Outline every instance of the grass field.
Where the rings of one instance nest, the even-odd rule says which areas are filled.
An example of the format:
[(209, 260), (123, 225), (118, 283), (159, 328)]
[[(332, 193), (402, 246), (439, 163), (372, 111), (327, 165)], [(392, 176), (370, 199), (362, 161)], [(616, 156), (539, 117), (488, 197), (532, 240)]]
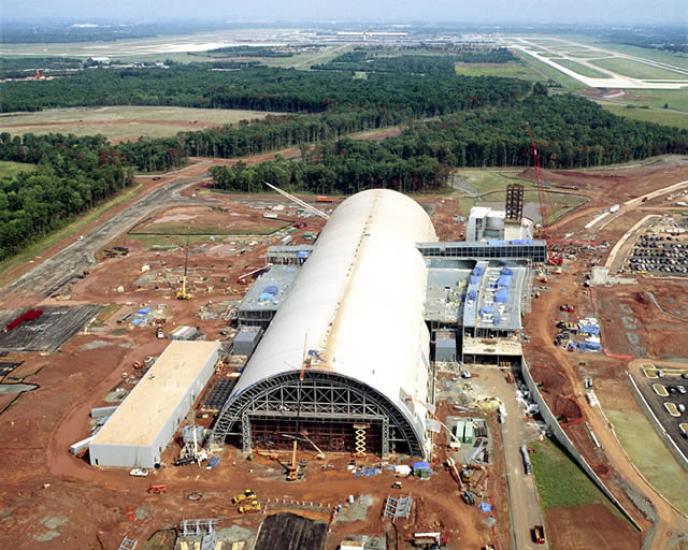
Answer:
[(593, 69), (587, 66), (568, 59), (562, 59), (555, 61), (559, 64), (564, 67), (572, 70), (583, 76), (594, 78), (607, 78), (608, 75), (599, 71)]
[(13, 162), (11, 161), (0, 161), (0, 178), (9, 177), (13, 176), (18, 173), (22, 172), (33, 171), (37, 167), (33, 164)]
[(12, 268), (18, 265), (32, 262), (34, 258), (41, 255), (48, 249), (63, 239), (73, 236), (108, 210), (124, 202), (131, 201), (141, 189), (142, 185), (135, 185), (130, 188), (125, 190), (113, 198), (95, 208), (59, 229), (29, 245), (21, 252), (1, 262), (0, 263), (0, 275)]
[(649, 420), (640, 412), (632, 410), (617, 411), (611, 410), (605, 410), (623, 447), (635, 465), (656, 489), (664, 495), (670, 502), (684, 513), (688, 513), (688, 473), (677, 462), (656, 433)]
[(543, 508), (584, 506), (592, 504), (603, 504), (618, 515), (618, 512), (605, 496), (575, 463), (564, 450), (548, 439), (531, 444), (535, 451), (531, 456), (533, 466), (534, 476), (540, 499)]
[(457, 74), (465, 76), (498, 76), (518, 78), (532, 80), (543, 80), (542, 74), (541, 74), (523, 62), (496, 63), (457, 63), (455, 68)]
[(630, 108), (623, 104), (615, 104), (608, 101), (597, 102), (607, 110), (617, 115), (640, 121), (649, 122), (654, 122), (659, 124), (681, 128), (688, 129), (688, 112), (683, 112), (654, 107), (648, 108), (641, 108), (630, 105)]
[(688, 81), (688, 75), (663, 69), (631, 60), (622, 58), (605, 58), (592, 61), (594, 65), (605, 68), (622, 75), (635, 78), (652, 79), (684, 80)]
[(122, 141), (126, 139), (136, 139), (141, 136), (152, 137), (168, 137), (185, 130), (198, 130), (219, 125), (235, 123), (244, 120), (263, 118), (271, 113), (266, 112), (223, 109), (205, 109), (168, 107), (114, 106), (109, 107), (51, 109), (37, 113), (12, 113), (0, 116), (0, 125), (4, 130), (14, 134), (32, 133), (41, 134), (56, 132), (84, 135), (102, 134), (114, 141)]
[(573, 91), (582, 89), (586, 87), (583, 83), (562, 73), (558, 70), (537, 60), (531, 56), (518, 51), (512, 51), (514, 55), (520, 58), (522, 62), (528, 66), (531, 70), (540, 75), (540, 79), (544, 81), (551, 80), (559, 84), (566, 90)]
[[(494, 203), (502, 203), (504, 199), (504, 192), (508, 184), (519, 183), (525, 186), (524, 201), (527, 212), (537, 211), (538, 195), (534, 188), (533, 183), (518, 177), (524, 168), (507, 168), (503, 169), (458, 169), (453, 174), (454, 178), (452, 184), (457, 191), (459, 202), (459, 214), (467, 216), (471, 208), (477, 204)], [(550, 223), (555, 221), (569, 211), (586, 202), (585, 197), (571, 193), (565, 193), (546, 191), (545, 196), (545, 201), (548, 207), (548, 218)]]

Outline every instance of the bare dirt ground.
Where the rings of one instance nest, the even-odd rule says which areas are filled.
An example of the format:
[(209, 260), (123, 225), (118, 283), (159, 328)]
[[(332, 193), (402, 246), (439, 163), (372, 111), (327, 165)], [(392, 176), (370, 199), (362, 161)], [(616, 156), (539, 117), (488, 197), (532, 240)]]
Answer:
[[(579, 550), (597, 550), (603, 548), (623, 550), (637, 549), (641, 546), (640, 533), (629, 533), (626, 522), (622, 519), (614, 516), (602, 505), (597, 504), (583, 507), (569, 508), (554, 508), (547, 510), (546, 515), (547, 524), (553, 526), (548, 532), (550, 548), (556, 549), (575, 548)], [(586, 525), (585, 529), (581, 530), (581, 525)]]
[[(633, 505), (626, 493), (627, 486), (653, 504), (658, 519), (652, 548), (666, 548), (673, 533), (687, 531), (688, 523), (635, 469), (598, 408), (590, 406), (583, 396), (582, 377), (588, 374), (600, 383), (598, 391), (607, 400), (610, 395), (625, 396), (619, 410), (640, 410), (634, 399), (628, 399), (626, 370), (628, 362), (620, 357), (685, 357), (688, 353), (685, 342), (685, 321), (662, 313), (646, 294), (651, 293), (666, 302), (672, 314), (687, 308), (682, 281), (639, 278), (637, 284), (584, 289), (582, 283), (591, 265), (603, 263), (610, 247), (570, 249), (576, 259), (565, 262), (563, 275), (551, 275), (541, 298), (534, 300), (532, 312), (525, 321), (526, 332), (531, 336), (531, 343), (526, 346), (526, 355), (535, 378), (543, 383), (544, 395), (557, 414), (565, 417), (564, 428), (585, 457), (627, 509), (631, 510), (644, 528), (649, 525), (647, 516)], [(550, 235), (556, 237), (592, 238), (613, 243), (640, 219), (655, 208), (661, 208), (661, 199), (648, 200), (642, 208), (629, 208), (596, 230), (586, 231), (582, 227), (605, 208), (688, 179), (688, 170), (685, 165), (660, 162), (649, 166), (597, 172), (547, 172), (545, 180), (568, 186), (575, 186), (592, 198), (590, 205), (578, 209), (552, 226)], [(556, 321), (572, 317), (558, 310), (561, 303), (575, 304), (575, 320), (592, 314), (601, 320), (604, 354), (569, 353), (553, 344)], [(590, 515), (569, 512), (569, 520), (556, 516), (557, 534), (562, 534), (559, 521), (568, 526), (580, 522), (576, 529), (580, 534), (589, 532)], [(618, 548), (603, 538), (594, 547), (580, 538), (563, 536), (558, 539), (561, 548)], [(601, 444), (601, 450), (594, 447), (584, 422), (591, 427)], [(553, 526), (555, 519), (548, 516), (548, 523)]]
[[(230, 495), (251, 486), (263, 497), (336, 505), (342, 503), (348, 494), (372, 495), (375, 499), (365, 522), (332, 524), (331, 548), (347, 533), (363, 531), (386, 534), (401, 541), (416, 527), (446, 530), (460, 547), (476, 548), (496, 539), (477, 508), (463, 505), (448, 473), (440, 468), (431, 481), (405, 480), (402, 491), (413, 494), (417, 504), (413, 522), (393, 529), (380, 520), (382, 501), (391, 492), (392, 474), (359, 479), (344, 470), (350, 456), (333, 457), (335, 469), (324, 473), (310, 456), (308, 480), (305, 484), (283, 484), (280, 466), (260, 458), (250, 463), (229, 447), (216, 470), (163, 468), (147, 479), (132, 478), (122, 471), (95, 469), (68, 454), (67, 447), (88, 434), (88, 410), (101, 404), (114, 387), (128, 387), (122, 373), (133, 374), (133, 363), (160, 352), (166, 343), (156, 340), (152, 326), (135, 328), (120, 319), (143, 305), (164, 305), (165, 331), (182, 324), (197, 326), (210, 338), (223, 338), (224, 320), (200, 320), (198, 313), (201, 305), (240, 299), (249, 283), (238, 283), (238, 276), (262, 266), (267, 245), (278, 242), (276, 235), (220, 235), (191, 240), (189, 251), (189, 282), (194, 299), (185, 303), (173, 299), (184, 265), (184, 245), (163, 246), (125, 232), (145, 218), (145, 227), (206, 224), (209, 219), (215, 227), (226, 213), (229, 227), (235, 217), (243, 232), (265, 224), (267, 208), (282, 201), (273, 195), (237, 196), (204, 192), (202, 187), (207, 167), (218, 161), (200, 160), (179, 173), (148, 181), (142, 197), (185, 177), (175, 200), (188, 202), (151, 205), (140, 218), (92, 241), (87, 251), (95, 258), (86, 276), (63, 287), (56, 298), (45, 299), (40, 273), (18, 293), (16, 286), (5, 290), (2, 306), (11, 303), (27, 306), (43, 303), (93, 303), (116, 306), (97, 323), (73, 338), (57, 354), (34, 353), (11, 354), (2, 360), (24, 360), (9, 380), (38, 384), (39, 389), (13, 397), (12, 405), (2, 413), (0, 468), (6, 473), (0, 497), (4, 511), (0, 518), (0, 545), (26, 549), (54, 545), (84, 548), (116, 548), (125, 533), (142, 541), (161, 528), (174, 526), (180, 519), (192, 517), (219, 517), (234, 524), (256, 528), (262, 516), (239, 517), (228, 501)], [(581, 449), (629, 508), (634, 508), (617, 479), (624, 478), (653, 503), (661, 519), (655, 541), (662, 543), (683, 526), (671, 508), (638, 476), (601, 417), (582, 400), (579, 377), (590, 372), (609, 381), (620, 380), (626, 365), (614, 358), (571, 355), (552, 347), (552, 327), (561, 301), (576, 303), (581, 314), (596, 312), (605, 299), (606, 288), (595, 305), (581, 285), (587, 262), (604, 251), (593, 251), (566, 265), (564, 275), (551, 278), (550, 288), (536, 301), (525, 326), (533, 338), (527, 354), (531, 365), (559, 372), (545, 381), (564, 415), (572, 418), (567, 428)], [(456, 238), (462, 226), (453, 220), (457, 204), (434, 195), (418, 199), (432, 211), (440, 238)], [(503, 477), (494, 475), (490, 481), (490, 494), (495, 495), (500, 547), (508, 547)], [(610, 548), (606, 534), (611, 525), (632, 537), (632, 528), (611, 514), (596, 511), (594, 521), (600, 524), (599, 548)], [(644, 172), (637, 174), (648, 190), (687, 176), (685, 168), (668, 167), (670, 177), (653, 166), (650, 181)], [(614, 192), (606, 189), (607, 181), (587, 172), (579, 178), (591, 187), (586, 192), (616, 203)], [(594, 449), (577, 419), (579, 415), (590, 423), (603, 444), (604, 455)], [(292, 233), (295, 242), (303, 242), (303, 231), (318, 231), (323, 222), (316, 218), (298, 218), (307, 225)], [(591, 520), (581, 514), (568, 512), (566, 524), (584, 533)], [(115, 218), (124, 206), (96, 221), (89, 230), (97, 236), (103, 223)], [(130, 248), (126, 256), (105, 257), (102, 250), (118, 245)], [(146, 493), (149, 484), (167, 483), (168, 493), (157, 497)], [(657, 300), (668, 305), (672, 295), (657, 285)], [(579, 175), (556, 174), (556, 178), (569, 185), (578, 181)], [(574, 210), (572, 227), (577, 228), (588, 220)], [(52, 257), (71, 243), (65, 240), (43, 256)], [(204, 497), (196, 503), (186, 499), (187, 493), (200, 490)], [(274, 157), (271, 153), (247, 160), (257, 163)], [(561, 548), (582, 548), (580, 538)], [(611, 350), (628, 351), (610, 339)], [(292, 218), (296, 212), (286, 209), (279, 217)], [(649, 353), (653, 348), (652, 337), (643, 345)], [(638, 512), (636, 516), (644, 527), (650, 523)], [(646, 313), (648, 327), (652, 327), (652, 312)], [(633, 292), (621, 300), (637, 301)], [(578, 359), (588, 362), (584, 370), (578, 366)], [(648, 307), (629, 302), (630, 309)], [(603, 334), (614, 330), (603, 325)]]
[[(305, 242), (303, 232), (320, 230), (324, 222), (319, 218), (302, 218), (277, 195), (234, 195), (202, 192), (201, 182), (179, 195), (190, 200), (191, 206), (170, 205), (156, 208), (134, 231), (143, 227), (169, 230), (180, 224), (191, 230), (223, 222), (227, 229), (246, 235), (208, 235), (189, 242), (189, 288), (194, 298), (190, 302), (174, 300), (184, 265), (184, 245), (166, 246), (123, 232), (94, 251), (95, 261), (87, 276), (62, 287), (57, 297), (47, 299), (37, 295), (32, 303), (96, 303), (110, 306), (97, 322), (68, 342), (59, 352), (48, 356), (34, 353), (20, 354), (24, 362), (12, 375), (12, 380), (37, 384), (39, 388), (15, 398), (12, 406), (4, 411), (0, 442), (4, 449), (0, 465), (6, 472), (2, 494), (1, 545), (27, 549), (50, 543), (85, 548), (116, 548), (125, 534), (142, 542), (160, 528), (173, 527), (180, 519), (192, 517), (218, 517), (231, 524), (256, 528), (263, 515), (239, 517), (228, 497), (250, 486), (263, 498), (287, 500), (287, 505), (269, 505), (267, 510), (301, 509), (290, 502), (312, 501), (327, 506), (343, 504), (347, 495), (372, 495), (375, 503), (364, 522), (333, 523), (328, 548), (334, 548), (348, 532), (373, 532), (395, 538), (400, 544), (419, 528), (444, 531), (460, 546), (477, 547), (499, 538), (506, 545), (507, 510), (500, 505), (495, 513), (501, 526), (498, 534), (485, 524), (486, 515), (461, 503), (450, 475), (440, 468), (431, 481), (405, 480), (403, 492), (413, 494), (416, 503), (411, 520), (391, 527), (381, 521), (382, 506), (394, 480), (390, 472), (373, 479), (357, 479), (345, 470), (349, 455), (331, 457), (337, 468), (323, 473), (311, 456), (307, 483), (293, 485), (282, 482), (281, 467), (262, 458), (249, 463), (231, 448), (222, 455), (222, 467), (211, 471), (190, 468), (164, 468), (147, 479), (131, 478), (124, 471), (95, 469), (67, 453), (68, 446), (87, 435), (89, 408), (108, 404), (103, 398), (116, 387), (131, 388), (132, 364), (160, 353), (167, 342), (155, 339), (153, 326), (137, 328), (119, 320), (144, 305), (163, 306), (166, 331), (184, 323), (199, 327), (210, 338), (223, 338), (226, 320), (201, 320), (197, 314), (201, 306), (240, 299), (251, 281), (239, 283), (238, 276), (263, 266), (267, 245), (278, 243), (281, 235), (260, 235), (266, 224), (291, 225), (290, 220), (300, 224), (292, 242)], [(145, 490), (153, 483), (167, 484), (167, 495), (149, 496)], [(501, 476), (492, 476), (490, 494), (503, 495), (504, 485)], [(276, 204), (285, 204), (277, 222), (262, 217)], [(115, 246), (127, 246), (127, 255), (110, 257), (103, 253)], [(185, 495), (196, 490), (204, 494), (201, 502), (190, 502)], [(441, 206), (437, 197), (426, 199), (431, 209)], [(172, 460), (177, 449), (173, 444), (165, 458)]]

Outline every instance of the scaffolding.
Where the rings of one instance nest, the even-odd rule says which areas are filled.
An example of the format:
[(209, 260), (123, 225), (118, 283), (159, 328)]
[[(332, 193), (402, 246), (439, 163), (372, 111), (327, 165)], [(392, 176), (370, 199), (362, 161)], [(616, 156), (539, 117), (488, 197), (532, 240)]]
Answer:
[(127, 536), (125, 536), (121, 542), (118, 548), (118, 550), (135, 550), (137, 546), (138, 542), (137, 540), (131, 539)]
[(398, 497), (388, 496), (386, 500), (383, 516), (392, 520), (401, 518), (405, 519), (409, 517), (410, 515), (413, 502), (412, 496), (407, 495)]
[[(230, 399), (223, 408), (213, 430), (213, 438), (219, 442), (240, 438), (243, 451), (248, 452), (257, 446), (279, 449), (288, 447), (299, 430), (306, 430), (310, 439), (324, 450), (375, 453), (386, 456), (391, 452), (402, 452), (422, 456), (424, 452), (424, 436), (416, 431), (407, 417), (386, 397), (372, 388), (355, 380), (331, 373), (313, 371), (304, 373), (304, 380), (300, 382), (298, 373), (289, 373), (266, 379)], [(364, 431), (360, 425), (367, 425)]]
[(505, 222), (520, 223), (523, 217), (524, 199), (524, 188), (522, 184), (515, 183), (513, 184), (509, 184), (506, 189), (505, 212)]

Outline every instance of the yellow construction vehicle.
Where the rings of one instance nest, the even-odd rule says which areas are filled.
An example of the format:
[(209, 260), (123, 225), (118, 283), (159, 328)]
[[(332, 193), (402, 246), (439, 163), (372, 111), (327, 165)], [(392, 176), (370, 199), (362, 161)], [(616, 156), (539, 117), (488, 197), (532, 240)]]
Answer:
[(176, 295), (176, 299), (181, 300), (190, 300), (193, 296), (187, 292), (187, 282), (188, 262), (189, 242), (187, 237), (185, 251), (185, 255), (184, 272), (182, 280), (182, 284), (181, 288), (177, 291)]
[(262, 509), (262, 505), (256, 500), (247, 500), (244, 505), (239, 506), (237, 510), (240, 514), (260, 512)]
[(237, 504), (246, 500), (256, 500), (257, 496), (253, 490), (249, 489), (245, 489), (243, 492), (236, 495), (232, 498), (232, 503)]

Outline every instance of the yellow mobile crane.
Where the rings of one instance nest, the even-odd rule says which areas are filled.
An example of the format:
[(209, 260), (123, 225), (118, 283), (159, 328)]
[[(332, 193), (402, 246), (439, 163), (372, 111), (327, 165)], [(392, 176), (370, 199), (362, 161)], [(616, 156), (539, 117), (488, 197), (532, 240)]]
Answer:
[(187, 292), (187, 282), (188, 262), (189, 244), (189, 240), (187, 236), (185, 249), (185, 253), (184, 272), (182, 279), (182, 284), (181, 288), (177, 291), (176, 295), (176, 299), (181, 300), (190, 300), (193, 296)]

